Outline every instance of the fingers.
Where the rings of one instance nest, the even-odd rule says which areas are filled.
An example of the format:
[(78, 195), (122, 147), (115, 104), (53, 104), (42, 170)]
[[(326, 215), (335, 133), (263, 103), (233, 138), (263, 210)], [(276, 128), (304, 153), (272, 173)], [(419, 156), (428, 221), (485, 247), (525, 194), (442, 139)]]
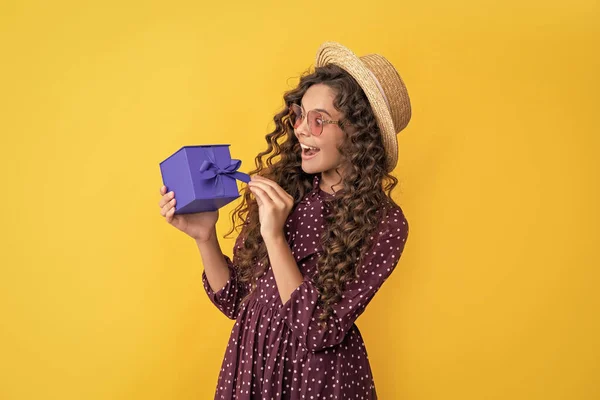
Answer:
[(166, 220), (168, 223), (172, 223), (172, 222), (174, 218), (175, 207), (171, 207), (167, 212), (165, 216)]
[(176, 199), (172, 199), (166, 203), (161, 209), (161, 215), (166, 217), (168, 213), (172, 210), (174, 212), (175, 209)]
[(281, 199), (285, 201), (287, 200), (292, 202), (293, 205), (293, 196), (292, 196), (285, 191), (282, 187), (275, 182), (269, 179), (263, 177), (259, 175), (254, 175), (253, 178), (257, 178), (252, 180), (252, 182), (258, 182), (266, 184), (273, 188), (279, 195)]
[(287, 194), (277, 183), (271, 180), (258, 175), (253, 175), (250, 183), (261, 183), (269, 186), (275, 190), (281, 195), (285, 193), (286, 194)]
[(264, 190), (257, 186), (250, 186), (249, 188), (251, 192), (255, 195), (258, 206), (261, 207), (264, 205), (269, 206), (273, 206), (273, 202), (271, 198), (269, 196)]
[(176, 201), (174, 197), (174, 193), (173, 191), (166, 193), (166, 186), (162, 186), (159, 193), (163, 194), (159, 202), (161, 216), (166, 217), (168, 222), (172, 220), (175, 209)]
[[(268, 197), (270, 201), (280, 206), (284, 206), (286, 204), (276, 189), (269, 185), (265, 183), (261, 182), (249, 182), (249, 186), (251, 190), (258, 188), (257, 192), (258, 191), (263, 194), (264, 197)], [(263, 198), (263, 203), (266, 200)]]
[(163, 195), (166, 193), (166, 188), (167, 190), (166, 186), (163, 185), (160, 189), (160, 194)]
[(262, 191), (260, 197), (259, 194), (257, 192), (261, 190), (257, 188), (255, 192), (251, 187), (251, 192), (254, 194), (257, 204), (259, 207), (260, 209), (263, 205), (262, 195)]
[(289, 206), (293, 205), (293, 197), (287, 193), (284, 189), (275, 182), (266, 178), (264, 178), (258, 175), (254, 175), (249, 183), (249, 187), (257, 186), (264, 190), (270, 196), (272, 200), (281, 205), (285, 205)]
[(174, 192), (172, 191), (168, 193), (163, 195), (160, 200), (159, 203), (159, 207), (164, 207), (167, 203), (173, 199), (174, 199)]

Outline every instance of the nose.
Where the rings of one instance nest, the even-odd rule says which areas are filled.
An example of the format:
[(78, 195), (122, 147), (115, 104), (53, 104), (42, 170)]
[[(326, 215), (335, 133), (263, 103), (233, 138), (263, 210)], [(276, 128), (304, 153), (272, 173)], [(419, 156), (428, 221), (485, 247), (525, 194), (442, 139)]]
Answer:
[(296, 135), (300, 135), (308, 136), (310, 131), (310, 129), (308, 123), (308, 119), (306, 115), (305, 115), (300, 124), (295, 130)]

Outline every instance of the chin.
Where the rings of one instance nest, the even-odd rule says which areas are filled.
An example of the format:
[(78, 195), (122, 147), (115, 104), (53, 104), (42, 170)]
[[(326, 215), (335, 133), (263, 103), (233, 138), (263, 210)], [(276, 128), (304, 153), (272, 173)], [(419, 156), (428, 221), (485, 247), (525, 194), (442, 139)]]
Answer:
[[(310, 160), (301, 160), (301, 167), (304, 173), (314, 175), (328, 171), (335, 170), (336, 166), (335, 161), (339, 160), (330, 160), (326, 157), (324, 158), (320, 158), (324, 156), (322, 154)], [(323, 150), (320, 151), (323, 152)]]
[(325, 169), (321, 162), (315, 162), (315, 160), (310, 160), (306, 161), (302, 160), (301, 165), (303, 172), (314, 175), (315, 174), (322, 173), (322, 172), (327, 170), (326, 166), (325, 165)]
[(321, 169), (317, 168), (313, 166), (308, 166), (303, 163), (302, 164), (302, 169), (304, 173), (313, 175), (318, 173), (322, 172)]

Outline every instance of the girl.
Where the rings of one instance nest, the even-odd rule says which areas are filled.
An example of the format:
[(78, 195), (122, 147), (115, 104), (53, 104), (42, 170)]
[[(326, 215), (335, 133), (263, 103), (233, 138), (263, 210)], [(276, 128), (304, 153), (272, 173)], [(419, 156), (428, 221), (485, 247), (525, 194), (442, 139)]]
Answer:
[(266, 136), (268, 148), (256, 157), (257, 168), (246, 188), (243, 199), (232, 216), (233, 228), (242, 228), (235, 244), (232, 260), (220, 250), (215, 227), (219, 211), (174, 216), (175, 194), (162, 187), (159, 206), (166, 221), (195, 239), (205, 268), (202, 277), (205, 290), (213, 304), (228, 317), (235, 320), (218, 380), (215, 399), (377, 399), (375, 387), (364, 343), (355, 322), (399, 261), (408, 236), (408, 224), (402, 210), (390, 197), (398, 181), (390, 173), (397, 163), (396, 135), (407, 125), (411, 115), (410, 103), (404, 83), (392, 65), (380, 55), (357, 56), (339, 43), (326, 42), (318, 50), (314, 73), (302, 75), (298, 87), (284, 94), (285, 108), (274, 117), (275, 130)]

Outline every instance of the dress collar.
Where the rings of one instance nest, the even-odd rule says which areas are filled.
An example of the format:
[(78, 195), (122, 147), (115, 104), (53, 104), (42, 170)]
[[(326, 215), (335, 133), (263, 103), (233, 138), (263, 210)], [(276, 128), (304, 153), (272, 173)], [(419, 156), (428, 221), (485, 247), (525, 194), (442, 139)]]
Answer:
[(318, 191), (320, 188), (319, 184), (320, 178), (320, 177), (318, 174), (313, 177), (313, 182), (312, 191)]
[(316, 174), (313, 178), (313, 184), (312, 188), (311, 193), (314, 197), (318, 195), (326, 198), (330, 198), (335, 197), (335, 194), (332, 194), (322, 190), (320, 187), (320, 178), (321, 178), (320, 174)]

